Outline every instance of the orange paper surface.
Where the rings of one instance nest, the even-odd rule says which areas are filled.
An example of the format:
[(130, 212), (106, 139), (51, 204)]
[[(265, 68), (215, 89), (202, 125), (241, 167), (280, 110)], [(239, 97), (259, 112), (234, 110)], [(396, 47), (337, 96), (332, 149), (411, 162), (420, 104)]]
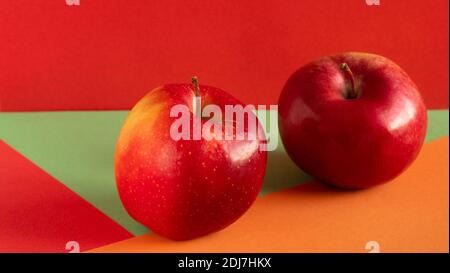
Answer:
[(449, 199), (448, 136), (425, 145), (416, 161), (406, 172), (390, 183), (367, 190), (357, 191), (342, 191), (314, 182), (309, 183), (259, 198), (246, 214), (234, 224), (220, 232), (194, 240), (181, 242), (171, 241), (153, 234), (137, 237), (95, 249), (92, 252), (368, 252), (366, 245), (371, 241), (376, 241), (381, 252), (449, 252)]

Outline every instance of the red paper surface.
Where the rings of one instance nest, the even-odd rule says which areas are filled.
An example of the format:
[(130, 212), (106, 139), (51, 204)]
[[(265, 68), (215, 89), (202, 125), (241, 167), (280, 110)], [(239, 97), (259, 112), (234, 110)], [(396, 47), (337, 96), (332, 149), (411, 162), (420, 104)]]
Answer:
[(25, 158), (6, 144), (0, 139), (0, 252), (69, 252), (70, 248), (66, 250), (66, 244), (71, 241), (76, 241), (79, 245), (80, 251), (87, 250), (107, 244), (130, 238), (131, 234), (97, 209)]
[(320, 56), (342, 51), (361, 51), (377, 53), (389, 57), (402, 66), (418, 85), (429, 108), (448, 108), (449, 69), (448, 38), (448, 0), (381, 0), (381, 6), (367, 6), (365, 0), (330, 1), (326, 0), (247, 1), (233, 0), (157, 1), (133, 0), (81, 0), (81, 6), (67, 6), (64, 0), (40, 1), (18, 0), (1, 0), (0, 8), (0, 110), (7, 111), (77, 109), (128, 109), (143, 95), (154, 87), (171, 82), (188, 82), (192, 75), (198, 75), (201, 83), (213, 85), (228, 91), (246, 103), (276, 104), (280, 90), (291, 73), (301, 65)]

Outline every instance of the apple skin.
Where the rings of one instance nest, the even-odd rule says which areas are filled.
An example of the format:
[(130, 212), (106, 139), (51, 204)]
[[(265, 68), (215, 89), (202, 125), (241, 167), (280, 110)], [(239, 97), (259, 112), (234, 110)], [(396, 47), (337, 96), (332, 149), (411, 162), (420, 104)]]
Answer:
[[(129, 114), (121, 131), (117, 144), (115, 158), (115, 173), (118, 192), (125, 209), (133, 218), (156, 233), (173, 240), (188, 240), (220, 230), (231, 224), (244, 214), (255, 200), (261, 188), (264, 176), (268, 152), (259, 150), (260, 140), (204, 140), (173, 140), (170, 135), (170, 127), (175, 118), (170, 117), (170, 110), (173, 105), (182, 104), (187, 105), (192, 112), (193, 86), (189, 84), (169, 84), (152, 90), (136, 104)], [(237, 105), (241, 103), (226, 92), (213, 87), (200, 85), (199, 90), (203, 108), (206, 104), (215, 103), (224, 111), (224, 105)], [(247, 137), (247, 126), (244, 130)]]
[[(417, 87), (405, 72), (393, 62), (382, 56), (365, 53), (349, 52), (321, 58), (302, 67), (291, 76), (285, 85), (279, 99), (279, 129), (283, 144), (287, 152), (297, 166), (320, 181), (348, 189), (363, 189), (390, 181), (404, 171), (416, 158), (423, 144), (427, 126), (427, 115), (426, 108)], [(351, 88), (351, 79), (341, 66), (343, 62), (347, 64), (354, 76), (359, 97), (351, 99), (347, 98)]]

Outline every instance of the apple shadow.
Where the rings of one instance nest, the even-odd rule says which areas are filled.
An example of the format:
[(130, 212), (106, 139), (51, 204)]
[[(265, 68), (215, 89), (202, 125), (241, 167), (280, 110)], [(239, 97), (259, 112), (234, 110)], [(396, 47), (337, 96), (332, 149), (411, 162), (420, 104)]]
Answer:
[(312, 179), (310, 176), (304, 172), (298, 167), (295, 164), (290, 158), (281, 144), (277, 149), (268, 153), (268, 157), (265, 177), (264, 178), (263, 186), (260, 195), (261, 196), (274, 192), (293, 187), (304, 183)]

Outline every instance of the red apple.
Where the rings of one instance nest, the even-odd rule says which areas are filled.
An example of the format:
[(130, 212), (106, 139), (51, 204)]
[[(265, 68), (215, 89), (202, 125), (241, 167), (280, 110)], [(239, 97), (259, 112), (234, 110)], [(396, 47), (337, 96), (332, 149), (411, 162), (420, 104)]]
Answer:
[(337, 55), (321, 58), (302, 67), (291, 76), (285, 85), (279, 99), (279, 118), (280, 134), (287, 153), (300, 168), (320, 180), (341, 187), (355, 189), (366, 188), (392, 180), (407, 168), (417, 156), (424, 141), (427, 125), (427, 115), (426, 108), (416, 85), (400, 67), (385, 57), (364, 53), (343, 53)]
[[(187, 105), (190, 110), (190, 121), (194, 120), (193, 99), (196, 92), (201, 97), (203, 105), (216, 104), (223, 112), (226, 105), (242, 105), (239, 101), (220, 89), (208, 86), (196, 86), (189, 84), (167, 84), (150, 92), (137, 103), (129, 114), (121, 131), (117, 145), (115, 157), (115, 170), (118, 192), (125, 208), (132, 217), (159, 235), (176, 240), (191, 239), (223, 229), (238, 219), (249, 208), (256, 198), (262, 186), (267, 158), (267, 152), (260, 150), (258, 145), (263, 141), (258, 139), (230, 140), (206, 139), (202, 137), (200, 140), (174, 140), (169, 131), (176, 118), (170, 116), (171, 108), (176, 105)], [(220, 134), (226, 135), (223, 124), (220, 128)], [(201, 118), (201, 125), (209, 119)], [(248, 135), (248, 125), (243, 132)]]

